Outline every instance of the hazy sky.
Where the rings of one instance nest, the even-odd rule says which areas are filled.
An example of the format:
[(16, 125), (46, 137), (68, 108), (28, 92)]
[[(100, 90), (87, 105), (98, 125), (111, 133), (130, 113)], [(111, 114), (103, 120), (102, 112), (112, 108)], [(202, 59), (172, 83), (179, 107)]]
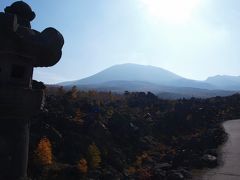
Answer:
[[(31, 5), (37, 16), (32, 25), (36, 29), (40, 31), (47, 27), (51, 26), (56, 28), (65, 36), (65, 42), (62, 59), (58, 64), (53, 67), (47, 68), (39, 68), (35, 70), (34, 77), (47, 83), (54, 83), (62, 81), (80, 79), (96, 73), (112, 65), (126, 63), (134, 63), (161, 67), (187, 78), (202, 80), (217, 74), (240, 75), (240, 0), (66, 0), (25, 0)], [(0, 0), (0, 10), (3, 11), (4, 7), (11, 4), (14, 0)]]

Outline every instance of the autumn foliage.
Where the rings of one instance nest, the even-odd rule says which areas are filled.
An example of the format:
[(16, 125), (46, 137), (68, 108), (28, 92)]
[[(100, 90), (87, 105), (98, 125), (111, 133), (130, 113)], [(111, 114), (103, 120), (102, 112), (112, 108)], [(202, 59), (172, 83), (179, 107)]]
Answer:
[(35, 152), (35, 159), (37, 163), (44, 166), (49, 165), (51, 165), (53, 162), (52, 147), (51, 143), (49, 139), (45, 137), (43, 137), (38, 144), (36, 149)]
[(82, 159), (78, 162), (77, 167), (81, 173), (86, 174), (88, 171), (88, 167), (86, 159)]
[(94, 142), (93, 144), (89, 145), (88, 150), (89, 158), (91, 167), (94, 168), (94, 169), (99, 167), (101, 162), (101, 155), (100, 151)]
[(145, 168), (140, 168), (138, 171), (139, 176), (139, 180), (149, 180), (153, 179), (151, 178), (152, 176), (151, 171), (150, 173), (149, 169)]
[(79, 108), (78, 108), (75, 113), (74, 121), (81, 125), (85, 124), (84, 123), (84, 120), (83, 119), (84, 115)]
[[(61, 87), (58, 91), (49, 90), (46, 99), (45, 110), (40, 113), (31, 125), (29, 175), (33, 179), (37, 180), (86, 179), (118, 179), (123, 179), (126, 175), (126, 179), (138, 179), (142, 180), (155, 179), (167, 179), (169, 174), (182, 169), (188, 171), (185, 167), (189, 167), (189, 171), (193, 166), (202, 166), (201, 158), (208, 149), (215, 149), (222, 141), (224, 137), (224, 131), (219, 125), (223, 119), (236, 119), (240, 117), (240, 95), (236, 95), (222, 98), (218, 97), (210, 99), (193, 99), (165, 100), (159, 99), (151, 93), (140, 93), (142, 92), (119, 94), (106, 92), (86, 91), (79, 90), (75, 87), (64, 91)], [(161, 167), (162, 162), (166, 168), (162, 174)], [(49, 139), (41, 137), (47, 135)]]

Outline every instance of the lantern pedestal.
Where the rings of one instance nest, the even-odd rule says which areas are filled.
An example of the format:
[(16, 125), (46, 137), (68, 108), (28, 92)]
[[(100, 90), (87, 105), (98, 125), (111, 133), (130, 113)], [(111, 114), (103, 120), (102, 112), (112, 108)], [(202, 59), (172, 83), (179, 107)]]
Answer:
[(0, 168), (1, 172), (0, 180), (10, 180), (27, 179), (27, 164), (28, 158), (29, 136), (30, 125), (29, 121), (32, 116), (38, 112), (43, 104), (43, 90), (36, 90), (17, 88), (0, 88), (0, 120), (1, 124), (0, 129)]

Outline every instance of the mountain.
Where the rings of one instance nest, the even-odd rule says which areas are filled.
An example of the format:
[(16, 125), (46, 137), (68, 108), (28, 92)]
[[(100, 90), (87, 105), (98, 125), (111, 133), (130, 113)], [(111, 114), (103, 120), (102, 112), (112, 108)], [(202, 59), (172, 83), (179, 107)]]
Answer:
[(60, 83), (60, 85), (69, 86), (75, 85), (79, 86), (80, 85), (87, 85), (100, 84), (113, 81), (120, 81), (141, 82), (152, 83), (158, 85), (170, 86), (183, 87), (189, 87), (198, 88), (211, 89), (215, 88), (213, 86), (205, 82), (197, 81), (184, 78), (171, 72), (164, 69), (158, 67), (141, 65), (133, 64), (122, 64), (120, 65), (116, 65), (106, 69), (94, 75), (80, 80)]
[(218, 76), (209, 77), (205, 82), (213, 85), (217, 88), (219, 89), (230, 90), (240, 90), (240, 76), (234, 76), (220, 75), (216, 75)]
[(67, 85), (68, 83), (73, 84), (73, 83), (78, 85), (83, 84), (97, 84), (112, 81), (141, 81), (155, 83), (159, 84), (160, 83), (165, 83), (169, 81), (177, 80), (183, 78), (169, 71), (165, 70), (164, 69), (152, 66), (148, 66), (133, 64), (123, 64), (121, 65), (116, 65), (106, 69), (94, 75), (77, 81), (64, 83), (66, 84), (63, 85)]
[(235, 93), (240, 90), (240, 77), (226, 76), (219, 76), (211, 77), (204, 81), (198, 81), (187, 79), (176, 74), (166, 70), (158, 67), (141, 65), (133, 64), (123, 64), (119, 65), (116, 65), (106, 69), (96, 74), (86, 78), (75, 81), (64, 82), (57, 85), (65, 86), (66, 88), (70, 88), (74, 85), (83, 90), (111, 91), (121, 93), (125, 91), (140, 91), (145, 92), (150, 91), (156, 94), (160, 97), (169, 99), (199, 97), (205, 98), (217, 96), (227, 96)]

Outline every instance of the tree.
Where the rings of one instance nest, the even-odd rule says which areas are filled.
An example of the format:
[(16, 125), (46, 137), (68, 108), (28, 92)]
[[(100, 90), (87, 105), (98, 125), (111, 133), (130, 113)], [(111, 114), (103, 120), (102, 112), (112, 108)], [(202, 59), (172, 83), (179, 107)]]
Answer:
[(43, 137), (38, 144), (36, 149), (35, 152), (35, 159), (37, 163), (44, 166), (49, 165), (51, 165), (53, 162), (52, 147), (51, 143), (49, 139), (45, 137)]
[(98, 148), (94, 142), (93, 144), (89, 145), (88, 150), (89, 160), (91, 167), (95, 169), (98, 168), (101, 162), (101, 153), (99, 149)]
[(78, 91), (79, 92), (76, 86), (73, 86), (71, 90), (71, 98), (73, 99), (77, 99), (78, 95)]
[(80, 109), (78, 108), (75, 113), (74, 121), (75, 121), (82, 125), (84, 124), (84, 120), (82, 119), (85, 115), (86, 114), (82, 113)]
[(86, 159), (82, 159), (78, 162), (77, 166), (79, 170), (81, 173), (86, 174), (88, 171), (88, 167)]
[(66, 93), (63, 87), (64, 86), (60, 86), (57, 90), (57, 94), (58, 96), (62, 96)]

